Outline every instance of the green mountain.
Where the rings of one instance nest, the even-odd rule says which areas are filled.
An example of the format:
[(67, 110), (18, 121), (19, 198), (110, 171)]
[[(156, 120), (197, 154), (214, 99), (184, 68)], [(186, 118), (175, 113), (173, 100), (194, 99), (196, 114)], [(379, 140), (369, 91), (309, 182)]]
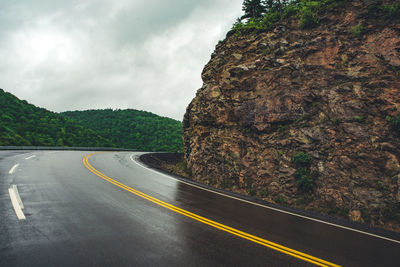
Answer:
[(63, 115), (78, 122), (84, 126), (94, 130), (103, 137), (112, 141), (117, 147), (130, 148), (147, 151), (165, 151), (170, 152), (183, 151), (182, 132), (182, 122), (164, 117), (159, 116), (149, 112), (134, 110), (135, 109), (120, 110), (104, 109), (102, 110), (72, 111), (60, 113)]
[(22, 145), (33, 146), (63, 146), (74, 147), (78, 146), (87, 147), (110, 147), (115, 145), (104, 137), (99, 136), (95, 131), (86, 128), (78, 123), (59, 114), (35, 106), (17, 98), (15, 96), (0, 89), (0, 146), (18, 146)]
[(17, 98), (13, 95), (0, 89), (0, 146), (37, 146), (100, 147), (114, 147), (135, 149), (147, 151), (161, 151), (174, 152), (183, 150), (182, 135), (182, 123), (178, 121), (147, 112), (130, 109), (126, 110), (114, 110), (110, 109), (100, 110), (72, 111), (59, 114), (35, 106)]

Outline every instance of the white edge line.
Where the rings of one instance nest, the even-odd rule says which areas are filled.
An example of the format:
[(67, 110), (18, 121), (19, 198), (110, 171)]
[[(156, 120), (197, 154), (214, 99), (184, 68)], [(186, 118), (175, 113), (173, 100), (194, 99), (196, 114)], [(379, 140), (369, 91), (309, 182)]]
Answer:
[(8, 189), (11, 201), (15, 212), (19, 220), (25, 220), (26, 218), (19, 204), (17, 199), (16, 194), (12, 187)]
[(272, 210), (283, 213), (302, 218), (321, 223), (336, 227), (355, 232), (363, 234), (382, 239), (400, 244), (400, 241), (392, 239), (378, 235), (355, 229), (348, 227), (332, 223), (317, 219), (298, 214), (282, 210), (257, 203), (225, 194), (220, 192), (214, 191), (200, 186), (183, 181), (167, 175), (157, 171), (149, 168), (141, 164), (132, 158), (134, 154), (133, 153), (130, 157), (131, 160), (138, 165), (148, 170), (170, 179), (175, 180), (181, 183), (207, 191), (220, 195), (233, 199), (237, 200), (254, 205)]
[(30, 156), (24, 159), (28, 160), (32, 158), (36, 157), (36, 155), (31, 155), (33, 156)]
[(19, 164), (15, 164), (9, 171), (9, 175), (10, 174), (14, 173), (15, 169), (19, 166)]
[(16, 185), (12, 185), (12, 189), (14, 190), (17, 200), (22, 210), (23, 208), (24, 210), (24, 206), (19, 193), (18, 189)]

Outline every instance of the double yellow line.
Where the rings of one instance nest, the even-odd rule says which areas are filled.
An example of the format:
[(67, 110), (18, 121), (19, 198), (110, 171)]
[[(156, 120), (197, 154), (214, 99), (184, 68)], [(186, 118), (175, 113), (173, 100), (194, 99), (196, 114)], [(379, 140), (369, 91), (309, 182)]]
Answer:
[(149, 201), (170, 210), (183, 215), (190, 218), (226, 232), (230, 233), (234, 235), (248, 240), (286, 254), (294, 257), (314, 264), (320, 266), (340, 266), (329, 262), (295, 250), (289, 248), (267, 240), (258, 237), (219, 223), (198, 215), (177, 207), (155, 198), (141, 192), (123, 184), (103, 174), (90, 165), (88, 159), (92, 156), (99, 153), (93, 153), (86, 155), (83, 159), (83, 164), (93, 173), (103, 179), (114, 185), (132, 193)]

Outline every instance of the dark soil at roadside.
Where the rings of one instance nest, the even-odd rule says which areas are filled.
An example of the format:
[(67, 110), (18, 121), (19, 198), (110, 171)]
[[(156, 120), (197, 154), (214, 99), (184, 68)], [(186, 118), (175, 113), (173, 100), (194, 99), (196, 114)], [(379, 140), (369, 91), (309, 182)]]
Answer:
[(170, 173), (187, 178), (191, 177), (190, 176), (187, 170), (184, 162), (183, 153), (151, 153), (145, 154), (140, 156), (140, 160), (144, 163), (154, 168)]

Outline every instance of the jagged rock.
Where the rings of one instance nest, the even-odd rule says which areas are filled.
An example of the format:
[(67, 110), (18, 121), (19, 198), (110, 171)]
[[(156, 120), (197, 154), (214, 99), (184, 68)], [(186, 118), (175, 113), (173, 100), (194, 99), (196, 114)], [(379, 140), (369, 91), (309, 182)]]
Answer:
[[(330, 213), (345, 214), (353, 221), (366, 222), (400, 232), (400, 150), (399, 135), (391, 129), (386, 117), (398, 114), (400, 107), (400, 76), (396, 69), (400, 64), (400, 35), (399, 26), (393, 22), (370, 26), (361, 38), (355, 38), (350, 29), (359, 24), (372, 25), (367, 16), (368, 5), (377, 3), (372, 1), (352, 1), (333, 14), (325, 14), (327, 23), (311, 30), (300, 30), (289, 23), (264, 32), (248, 33), (240, 36), (231, 34), (218, 47), (201, 74), (204, 84), (188, 107), (183, 122), (183, 132), (185, 147), (185, 158), (193, 179), (214, 185), (229, 184), (240, 194), (250, 191), (270, 202), (281, 195), (293, 206)], [(309, 170), (315, 175), (315, 189), (308, 198), (297, 187), (295, 164), (291, 160), (293, 155), (301, 150), (314, 158)], [(399, 215), (388, 218), (384, 217), (386, 206)]]
[(233, 54), (233, 55), (237, 60), (241, 60), (243, 56), (242, 54)]
[(351, 212), (350, 210), (349, 216), (350, 220), (357, 222), (362, 222), (361, 212), (358, 210), (352, 210)]

